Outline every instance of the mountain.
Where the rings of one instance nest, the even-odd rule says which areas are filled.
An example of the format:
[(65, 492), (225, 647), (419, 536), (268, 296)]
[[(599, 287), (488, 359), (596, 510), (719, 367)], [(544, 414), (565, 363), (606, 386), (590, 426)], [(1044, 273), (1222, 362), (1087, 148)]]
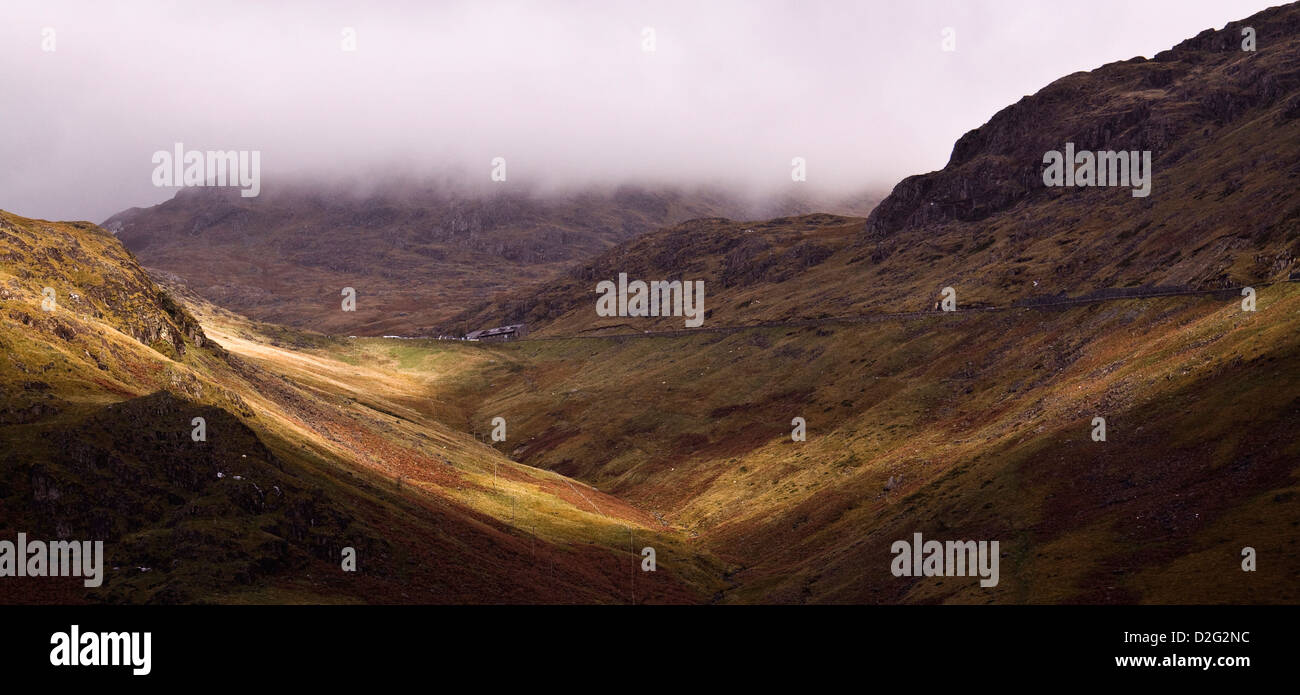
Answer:
[[(330, 186), (301, 184), (277, 188), (269, 185), (259, 198), (244, 198), (227, 189), (184, 189), (171, 200), (151, 208), (126, 210), (103, 222), (151, 269), (175, 274), (204, 298), (255, 319), (343, 334), (429, 335), (436, 324), (499, 291), (517, 288), (545, 279), (575, 261), (586, 259), (617, 243), (679, 220), (756, 209), (808, 210), (813, 202), (793, 196), (755, 203), (721, 190), (655, 189), (631, 186), (571, 193), (490, 192), (391, 184), (364, 193)], [(356, 312), (341, 311), (341, 291), (348, 286), (357, 291)], [(874, 199), (838, 201), (840, 207), (868, 210)]]
[[(966, 286), (974, 299), (1017, 297), (1051, 288), (1050, 292), (1153, 284), (1203, 287), (1240, 285), (1283, 278), (1300, 253), (1300, 208), (1293, 195), (1300, 167), (1300, 12), (1292, 5), (1273, 8), (1215, 30), (1207, 30), (1149, 59), (1136, 58), (1064, 77), (996, 114), (988, 123), (960, 137), (944, 170), (904, 179), (870, 215), (857, 241), (870, 267), (917, 261), (927, 250), (940, 253), (946, 284)], [(1078, 151), (1150, 152), (1154, 174), (1147, 197), (1135, 197), (1132, 187), (1047, 187), (1044, 180), (1044, 153), (1063, 150), (1068, 142)], [(1242, 51), (1243, 27), (1253, 28), (1259, 41), (1256, 51)]]
[[(568, 271), (556, 281), (508, 292), (468, 309), (447, 325), (462, 327), (529, 321), (533, 330), (563, 335), (615, 326), (619, 321), (599, 319), (594, 312), (595, 284), (627, 271), (630, 279), (704, 279), (712, 323), (727, 325), (779, 319), (932, 309), (943, 287), (953, 287), (961, 306), (1004, 306), (1020, 301), (1082, 296), (1105, 289), (1154, 287), (1193, 288), (1236, 287), (1286, 279), (1300, 256), (1300, 204), (1293, 193), (1300, 178), (1300, 12), (1291, 4), (1203, 33), (1149, 59), (1137, 58), (1066, 76), (997, 113), (989, 122), (959, 138), (944, 169), (905, 179), (862, 220), (813, 216), (744, 223), (721, 219), (694, 220), (632, 240)], [(1153, 172), (1147, 197), (1134, 197), (1132, 187), (1046, 187), (1044, 155), (1065, 149), (1069, 142), (1077, 152), (1150, 152)], [(1242, 29), (1248, 25), (1257, 31), (1258, 51), (1242, 51)], [(682, 327), (680, 321), (648, 321), (647, 328)]]

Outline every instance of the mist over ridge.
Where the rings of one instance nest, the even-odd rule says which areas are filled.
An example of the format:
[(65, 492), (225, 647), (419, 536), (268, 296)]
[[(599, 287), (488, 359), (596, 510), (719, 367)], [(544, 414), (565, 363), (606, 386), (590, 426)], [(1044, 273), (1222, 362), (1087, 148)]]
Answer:
[[(804, 188), (831, 197), (889, 188), (905, 176), (943, 167), (956, 140), (1005, 105), (1065, 74), (1164, 50), (1183, 38), (1263, 8), (1268, 2), (1183, 1), (1172, 16), (1156, 5), (1109, 1), (1081, 7), (1049, 7), (1037, 2), (830, 3), (808, 7), (778, 2), (607, 3), (576, 1), (544, 4), (505, 2), (398, 3), (362, 10), (347, 3), (240, 3), (183, 7), (144, 2), (116, 8), (93, 2), (14, 2), (0, 9), (0, 84), (9, 103), (0, 154), (9, 165), (0, 175), (4, 208), (35, 217), (101, 220), (125, 208), (160, 203), (175, 191), (150, 184), (151, 154), (179, 143), (197, 150), (259, 150), (268, 187), (286, 181), (353, 181), (364, 189), (379, 180), (440, 178), (468, 185), (487, 182), (494, 157), (508, 161), (510, 185), (573, 189), (620, 184), (729, 187), (767, 196)], [(807, 162), (807, 182), (791, 183), (791, 161), (798, 156)], [(938, 50), (947, 28), (954, 30), (955, 51)], [(41, 50), (47, 29), (58, 50)], [(355, 50), (341, 49), (350, 36)]]

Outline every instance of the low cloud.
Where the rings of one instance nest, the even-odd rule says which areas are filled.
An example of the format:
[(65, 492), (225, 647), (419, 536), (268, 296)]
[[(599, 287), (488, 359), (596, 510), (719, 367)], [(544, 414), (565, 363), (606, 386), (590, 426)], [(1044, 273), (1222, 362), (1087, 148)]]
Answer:
[[(1034, 1), (828, 2), (623, 2), (572, 0), (483, 2), (357, 2), (200, 3), (7, 2), (0, 10), (0, 163), (0, 207), (28, 216), (99, 221), (123, 208), (160, 202), (174, 191), (152, 187), (151, 155), (180, 143), (193, 150), (260, 150), (264, 181), (316, 178), (361, 181), (409, 176), (487, 181), (492, 158), (505, 157), (511, 183), (543, 187), (622, 183), (718, 184), (779, 192), (794, 184), (838, 195), (889, 187), (902, 177), (943, 167), (955, 139), (1000, 109), (1065, 74), (1165, 49), (1199, 31), (1250, 15), (1272, 3), (1180, 0), (1140, 3), (1116, 0), (1069, 6)], [(807, 184), (789, 181), (793, 157), (807, 160)], [(956, 51), (940, 50), (945, 26), (955, 30)], [(345, 27), (355, 30), (356, 51), (344, 51)], [(53, 29), (54, 51), (44, 50), (45, 29)], [(647, 51), (647, 28), (653, 30), (653, 51)]]

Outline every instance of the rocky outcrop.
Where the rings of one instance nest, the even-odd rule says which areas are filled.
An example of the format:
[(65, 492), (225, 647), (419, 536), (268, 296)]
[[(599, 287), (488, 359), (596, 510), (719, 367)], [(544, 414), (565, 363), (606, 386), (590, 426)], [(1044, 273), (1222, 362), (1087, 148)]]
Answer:
[[(155, 284), (129, 251), (108, 232), (87, 222), (52, 222), (28, 219), (0, 211), (0, 257), (15, 274), (8, 282), (0, 282), (0, 299), (6, 300), (9, 316), (27, 326), (43, 330), (66, 343), (91, 332), (82, 318), (102, 321), (142, 343), (172, 356), (182, 356), (190, 346), (203, 347), (208, 343), (198, 321)], [(47, 288), (53, 291), (53, 311), (44, 311)]]
[[(988, 123), (963, 135), (954, 146), (948, 163), (941, 171), (904, 178), (870, 215), (858, 243), (866, 245), (899, 232), (954, 221), (978, 221), (1045, 193), (1042, 175), (1044, 153), (1072, 141), (1078, 150), (1150, 150), (1161, 168), (1171, 166), (1197, 147), (1208, 130), (1236, 123), (1250, 114), (1277, 107), (1279, 119), (1300, 111), (1300, 59), (1288, 43), (1300, 33), (1300, 14), (1294, 5), (1270, 9), (1217, 30), (1207, 30), (1148, 60), (1135, 58), (1062, 78), (997, 113)], [(1257, 39), (1257, 52), (1242, 51), (1242, 27), (1254, 28)]]
[[(192, 601), (203, 592), (256, 581), (259, 577), (302, 568), (310, 561), (337, 562), (341, 546), (351, 546), (376, 561), (387, 554), (387, 543), (359, 525), (322, 490), (306, 488), (245, 424), (226, 411), (184, 399), (164, 391), (112, 405), (52, 435), (51, 444), (61, 455), (41, 461), (10, 461), (0, 479), (0, 497), (18, 495), (30, 516), (23, 528), (46, 537), (104, 539), (106, 562), (116, 568), (96, 597), (107, 601), (158, 602)], [(206, 440), (194, 442), (192, 422), (197, 416), (205, 420)]]

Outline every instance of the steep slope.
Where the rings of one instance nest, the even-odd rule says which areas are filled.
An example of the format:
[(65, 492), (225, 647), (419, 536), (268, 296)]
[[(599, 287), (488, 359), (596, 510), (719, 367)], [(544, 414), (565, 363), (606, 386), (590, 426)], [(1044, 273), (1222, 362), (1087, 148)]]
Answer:
[[(124, 211), (104, 222), (149, 268), (176, 274), (204, 298), (256, 319), (348, 335), (430, 335), (435, 324), (494, 293), (544, 280), (574, 261), (589, 258), (615, 244), (664, 225), (695, 217), (739, 213), (753, 206), (740, 197), (719, 190), (651, 189), (631, 186), (579, 193), (532, 194), (513, 187), (504, 192), (470, 191), (390, 185), (369, 193), (302, 184), (268, 189), (259, 198), (243, 198), (229, 189), (189, 189), (157, 207)], [(809, 201), (791, 198), (761, 204), (772, 211), (808, 208)], [(341, 290), (354, 287), (358, 297), (355, 312), (341, 312)], [(865, 201), (843, 201), (845, 207), (870, 206)]]
[[(1293, 3), (1205, 32), (1147, 60), (1136, 58), (1063, 78), (995, 115), (988, 123), (960, 138), (944, 170), (906, 179), (871, 213), (858, 241), (873, 276), (889, 277), (889, 271), (934, 250), (946, 284), (967, 288), (966, 296), (980, 300), (1143, 284), (1229, 287), (1285, 277), (1300, 252), (1300, 209), (1293, 191), (1300, 167), (1300, 9)], [(1068, 142), (1078, 151), (1150, 151), (1154, 173), (1148, 197), (1134, 197), (1132, 187), (1046, 187), (1044, 153), (1063, 150)], [(1242, 51), (1242, 28), (1253, 27), (1258, 39), (1257, 52)]]
[[(642, 512), (561, 476), (512, 463), (471, 437), (437, 422), (420, 380), (386, 380), (380, 371), (321, 361), (307, 362), (265, 343), (252, 324), (238, 323), (245, 338), (217, 330), (232, 346), (253, 347), (247, 360), (224, 350), (203, 332), (194, 316), (156, 287), (116, 238), (93, 225), (30, 220), (0, 211), (0, 348), (0, 536), (105, 541), (106, 578), (102, 588), (84, 588), (79, 579), (5, 578), (5, 602), (343, 601), (384, 602), (677, 602), (701, 600), (715, 592), (711, 561), (686, 549), (676, 533)], [(629, 587), (641, 556), (632, 539), (657, 548), (666, 566)], [(357, 549), (359, 572), (341, 571), (343, 547)], [(193, 439), (194, 418), (205, 419), (206, 440)], [(55, 290), (56, 304), (41, 306), (46, 286)], [(365, 384), (366, 398), (352, 397)]]

